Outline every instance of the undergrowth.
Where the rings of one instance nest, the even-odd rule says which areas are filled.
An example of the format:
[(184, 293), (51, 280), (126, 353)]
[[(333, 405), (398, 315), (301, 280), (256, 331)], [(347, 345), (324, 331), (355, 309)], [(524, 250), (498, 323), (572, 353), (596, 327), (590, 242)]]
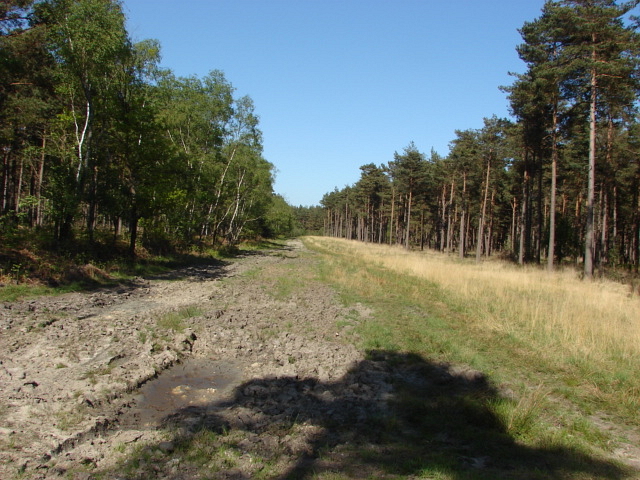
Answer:
[(13, 229), (0, 231), (0, 301), (12, 301), (44, 295), (53, 295), (76, 291), (84, 291), (121, 284), (142, 276), (159, 275), (181, 267), (206, 263), (218, 263), (247, 251), (268, 247), (277, 248), (280, 244), (276, 242), (247, 242), (238, 247), (223, 246), (202, 248), (183, 252), (175, 250), (169, 253), (154, 254), (141, 246), (137, 249), (135, 258), (130, 257), (127, 241), (98, 231), (92, 242), (80, 236), (64, 243), (52, 242), (51, 232)]

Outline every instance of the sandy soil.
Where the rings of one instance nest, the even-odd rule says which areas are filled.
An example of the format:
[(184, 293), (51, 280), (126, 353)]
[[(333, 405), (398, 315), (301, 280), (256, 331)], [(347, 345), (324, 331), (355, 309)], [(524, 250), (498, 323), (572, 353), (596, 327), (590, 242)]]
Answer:
[[(202, 420), (215, 418), (219, 428), (250, 425), (256, 430), (266, 414), (286, 417), (300, 400), (314, 403), (305, 410), (310, 417), (336, 408), (331, 399), (353, 400), (341, 415), (365, 415), (357, 400), (366, 393), (366, 408), (382, 408), (384, 393), (390, 389), (384, 378), (364, 386), (359, 376), (376, 376), (376, 371), (348, 374), (354, 365), (364, 361), (358, 350), (340, 338), (346, 327), (367, 314), (366, 309), (345, 309), (326, 286), (312, 284), (289, 295), (278, 294), (278, 285), (263, 281), (270, 277), (252, 273), (288, 262), (294, 282), (298, 258), (302, 243), (292, 241), (287, 250), (255, 254), (220, 265), (184, 269), (161, 278), (136, 280), (129, 285), (88, 293), (78, 293), (0, 305), (0, 478), (54, 478), (64, 475), (78, 476), (79, 465), (92, 472), (115, 470), (128, 445), (164, 444), (168, 424), (184, 434), (201, 427)], [(308, 444), (319, 431), (312, 423), (286, 445), (293, 453), (310, 448)], [(344, 328), (336, 329), (336, 321), (348, 319)], [(252, 438), (258, 443), (269, 440)], [(172, 448), (170, 440), (163, 448)]]

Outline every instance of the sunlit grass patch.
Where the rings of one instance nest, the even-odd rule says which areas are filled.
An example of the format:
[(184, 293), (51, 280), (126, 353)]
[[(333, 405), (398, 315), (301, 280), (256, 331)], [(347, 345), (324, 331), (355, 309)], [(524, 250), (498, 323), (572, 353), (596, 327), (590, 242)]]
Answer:
[[(449, 256), (432, 252), (412, 252), (396, 247), (314, 237), (306, 240), (314, 247), (320, 247), (336, 255), (349, 256), (362, 262), (407, 275), (415, 285), (414, 296), (419, 297), (424, 287), (415, 283), (415, 279), (421, 279), (437, 286), (441, 295), (466, 306), (471, 322), (499, 333), (527, 335), (546, 347), (551, 343), (562, 347), (562, 353), (568, 358), (575, 355), (587, 356), (602, 360), (615, 356), (619, 360), (640, 359), (640, 299), (628, 296), (627, 286), (605, 280), (590, 282), (581, 281), (573, 270), (567, 270), (551, 273), (535, 268), (523, 268), (500, 262), (487, 262), (480, 264), (462, 262)], [(366, 293), (377, 286), (388, 284), (391, 280), (383, 275), (362, 273), (354, 278), (348, 267), (334, 273), (336, 282), (343, 283), (348, 287), (350, 283)]]
[(184, 320), (202, 315), (203, 310), (195, 306), (186, 306), (174, 311), (168, 312), (158, 318), (156, 322), (159, 327), (168, 330), (172, 330), (178, 333), (182, 333), (186, 328)]
[(608, 448), (598, 429), (590, 420), (580, 424), (575, 419), (601, 410), (631, 425), (640, 424), (637, 412), (640, 407), (640, 380), (634, 373), (640, 369), (640, 299), (629, 296), (626, 286), (604, 280), (585, 282), (572, 269), (550, 273), (534, 267), (524, 268), (493, 260), (479, 264), (434, 252), (412, 252), (401, 248), (321, 237), (305, 237), (306, 245), (322, 255), (318, 276), (340, 289), (347, 303), (361, 301), (373, 307), (375, 315), (357, 328), (364, 348), (413, 352), (435, 360), (469, 365), (486, 373), (495, 384), (529, 384), (527, 388), (518, 389), (513, 399), (498, 400), (489, 406), (509, 434), (532, 445), (578, 444), (581, 449), (586, 443), (599, 450)]

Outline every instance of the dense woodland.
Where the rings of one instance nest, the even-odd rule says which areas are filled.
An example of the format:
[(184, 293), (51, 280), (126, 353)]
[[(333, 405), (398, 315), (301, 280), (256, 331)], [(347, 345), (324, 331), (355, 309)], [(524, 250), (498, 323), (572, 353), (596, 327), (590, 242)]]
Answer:
[(481, 129), (456, 131), (447, 156), (421, 153), (412, 142), (385, 165), (363, 165), (358, 183), (326, 194), (322, 200), (325, 234), (364, 241), (427, 247), (479, 259), (499, 252), (521, 263), (546, 261), (549, 269), (564, 261), (580, 264), (586, 277), (592, 277), (595, 267), (624, 266), (637, 270), (640, 260), (640, 128), (638, 114), (640, 36), (636, 1), (622, 3), (609, 0), (566, 0), (546, 2), (539, 17), (521, 27), (522, 43), (515, 48), (527, 68), (524, 74), (513, 74), (513, 84), (503, 87), (514, 119), (486, 118)]
[(0, 3), (0, 151), (2, 155), (0, 210), (0, 227), (5, 234), (13, 228), (30, 229), (50, 235), (53, 245), (62, 245), (82, 236), (92, 242), (98, 234), (126, 239), (132, 255), (140, 244), (160, 251), (177, 245), (187, 247), (204, 242), (211, 244), (235, 244), (246, 236), (266, 236), (291, 232), (294, 212), (282, 197), (273, 194), (273, 165), (262, 156), (262, 138), (251, 98), (234, 96), (234, 89), (221, 71), (213, 71), (204, 78), (181, 78), (159, 67), (160, 45), (154, 40), (133, 43), (126, 30), (121, 4), (116, 0), (11, 0)]
[(19, 228), (49, 234), (53, 245), (62, 245), (81, 235), (91, 241), (107, 232), (112, 239), (126, 238), (132, 256), (140, 244), (157, 251), (200, 244), (235, 244), (245, 237), (311, 232), (375, 242), (432, 248), (478, 258), (499, 253), (521, 263), (546, 261), (549, 268), (564, 261), (582, 265), (588, 278), (597, 267), (624, 266), (637, 270), (640, 263), (640, 136), (638, 97), (640, 89), (638, 1), (566, 0), (545, 2), (540, 16), (521, 27), (522, 43), (516, 47), (525, 67), (504, 90), (512, 112), (512, 119), (487, 117), (481, 129), (456, 131), (447, 156), (422, 152), (411, 142), (384, 165), (363, 165), (358, 183), (326, 194), (319, 207), (293, 208), (272, 190), (274, 166), (262, 157), (262, 138), (251, 98), (237, 98), (233, 87), (220, 70), (203, 77), (181, 78), (159, 67), (160, 45), (151, 40), (133, 44), (126, 30), (121, 4), (116, 0), (11, 0), (0, 3), (0, 147), (2, 155), (0, 210), (0, 230), (5, 233)]

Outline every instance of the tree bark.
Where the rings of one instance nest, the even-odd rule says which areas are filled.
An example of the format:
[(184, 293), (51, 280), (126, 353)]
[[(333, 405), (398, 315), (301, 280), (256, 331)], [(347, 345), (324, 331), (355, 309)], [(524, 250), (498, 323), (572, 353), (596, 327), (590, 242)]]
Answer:
[(455, 181), (452, 181), (449, 201), (447, 207), (447, 238), (446, 249), (447, 253), (452, 253), (453, 242), (452, 238), (453, 234), (453, 222), (451, 213), (451, 209), (453, 208), (454, 195)]
[(35, 208), (35, 225), (40, 226), (42, 225), (42, 213), (41, 194), (43, 181), (44, 171), (44, 167), (46, 155), (46, 131), (44, 131), (42, 139), (41, 152), (41, 156), (39, 164), (35, 188), (35, 197), (37, 201)]
[(557, 142), (557, 100), (554, 105), (554, 111), (552, 117), (552, 135), (551, 146), (552, 150), (551, 155), (551, 181), (550, 200), (549, 223), (549, 239), (547, 261), (547, 268), (550, 272), (554, 270), (555, 253), (556, 213), (557, 174), (558, 147)]
[(422, 209), (421, 212), (421, 218), (420, 239), (420, 247), (421, 251), (424, 250), (424, 241), (425, 237), (424, 233), (425, 227), (425, 220), (424, 209)]
[(407, 210), (406, 230), (405, 235), (405, 249), (409, 249), (410, 233), (411, 216), (412, 198), (412, 191), (410, 188), (409, 192)]
[(486, 207), (488, 199), (488, 193), (490, 177), (491, 158), (489, 157), (487, 164), (487, 169), (483, 199), (481, 214), (479, 221), (477, 236), (476, 247), (476, 262), (479, 263), (481, 258), (484, 234), (484, 226), (486, 218)]
[(446, 194), (447, 186), (443, 184), (442, 189), (440, 203), (440, 230), (440, 236), (439, 251), (444, 252), (446, 251), (446, 243), (447, 239), (446, 232), (448, 227), (447, 222), (447, 212), (448, 210), (446, 202)]
[(459, 257), (464, 260), (465, 252), (465, 247), (466, 233), (465, 229), (466, 213), (466, 203), (465, 199), (466, 191), (466, 172), (463, 172), (463, 180), (462, 203), (460, 225), (459, 251)]
[[(541, 259), (542, 240), (544, 224), (544, 215), (543, 206), (544, 202), (543, 181), (543, 155), (541, 153), (537, 155), (538, 163), (537, 188), (537, 207), (536, 211), (537, 217), (537, 226), (535, 230), (535, 262), (540, 265)], [(534, 156), (534, 162), (536, 159)]]
[(2, 193), (2, 201), (1, 206), (0, 213), (6, 213), (8, 209), (8, 201), (9, 179), (9, 162), (10, 148), (5, 146), (5, 151), (3, 157), (3, 170)]
[(24, 156), (20, 154), (20, 158), (18, 164), (18, 169), (16, 177), (15, 191), (14, 196), (14, 210), (16, 214), (20, 212), (20, 201), (22, 194), (22, 180), (24, 169)]
[(512, 254), (515, 254), (516, 246), (516, 228), (517, 206), (517, 200), (515, 196), (513, 196), (511, 204), (512, 209), (511, 234), (511, 250)]
[[(587, 212), (585, 230), (585, 247), (584, 270), (584, 275), (586, 279), (592, 279), (594, 270), (594, 211), (595, 189), (595, 173), (596, 151), (596, 125), (597, 77), (595, 68), (592, 68), (591, 73), (590, 109), (589, 120), (589, 154), (588, 177), (587, 200)], [(594, 63), (596, 59), (596, 53), (594, 48), (592, 56)]]
[(131, 215), (129, 227), (130, 231), (129, 256), (134, 259), (136, 255), (136, 247), (138, 232), (138, 224), (139, 220), (136, 209), (134, 206), (131, 211)]
[(392, 185), (392, 197), (391, 210), (389, 226), (390, 230), (389, 237), (389, 244), (391, 245), (393, 241), (393, 225), (395, 213), (395, 189)]
[(492, 238), (493, 239), (494, 214), (495, 206), (495, 196), (496, 192), (494, 187), (492, 191), (489, 214), (489, 223), (486, 238), (485, 252), (487, 257), (491, 257), (493, 246)]
[(522, 186), (522, 201), (521, 205), (520, 228), (518, 263), (522, 266), (528, 259), (528, 241), (529, 243), (528, 234), (529, 230), (528, 226), (529, 194), (529, 175), (527, 170), (525, 170)]

